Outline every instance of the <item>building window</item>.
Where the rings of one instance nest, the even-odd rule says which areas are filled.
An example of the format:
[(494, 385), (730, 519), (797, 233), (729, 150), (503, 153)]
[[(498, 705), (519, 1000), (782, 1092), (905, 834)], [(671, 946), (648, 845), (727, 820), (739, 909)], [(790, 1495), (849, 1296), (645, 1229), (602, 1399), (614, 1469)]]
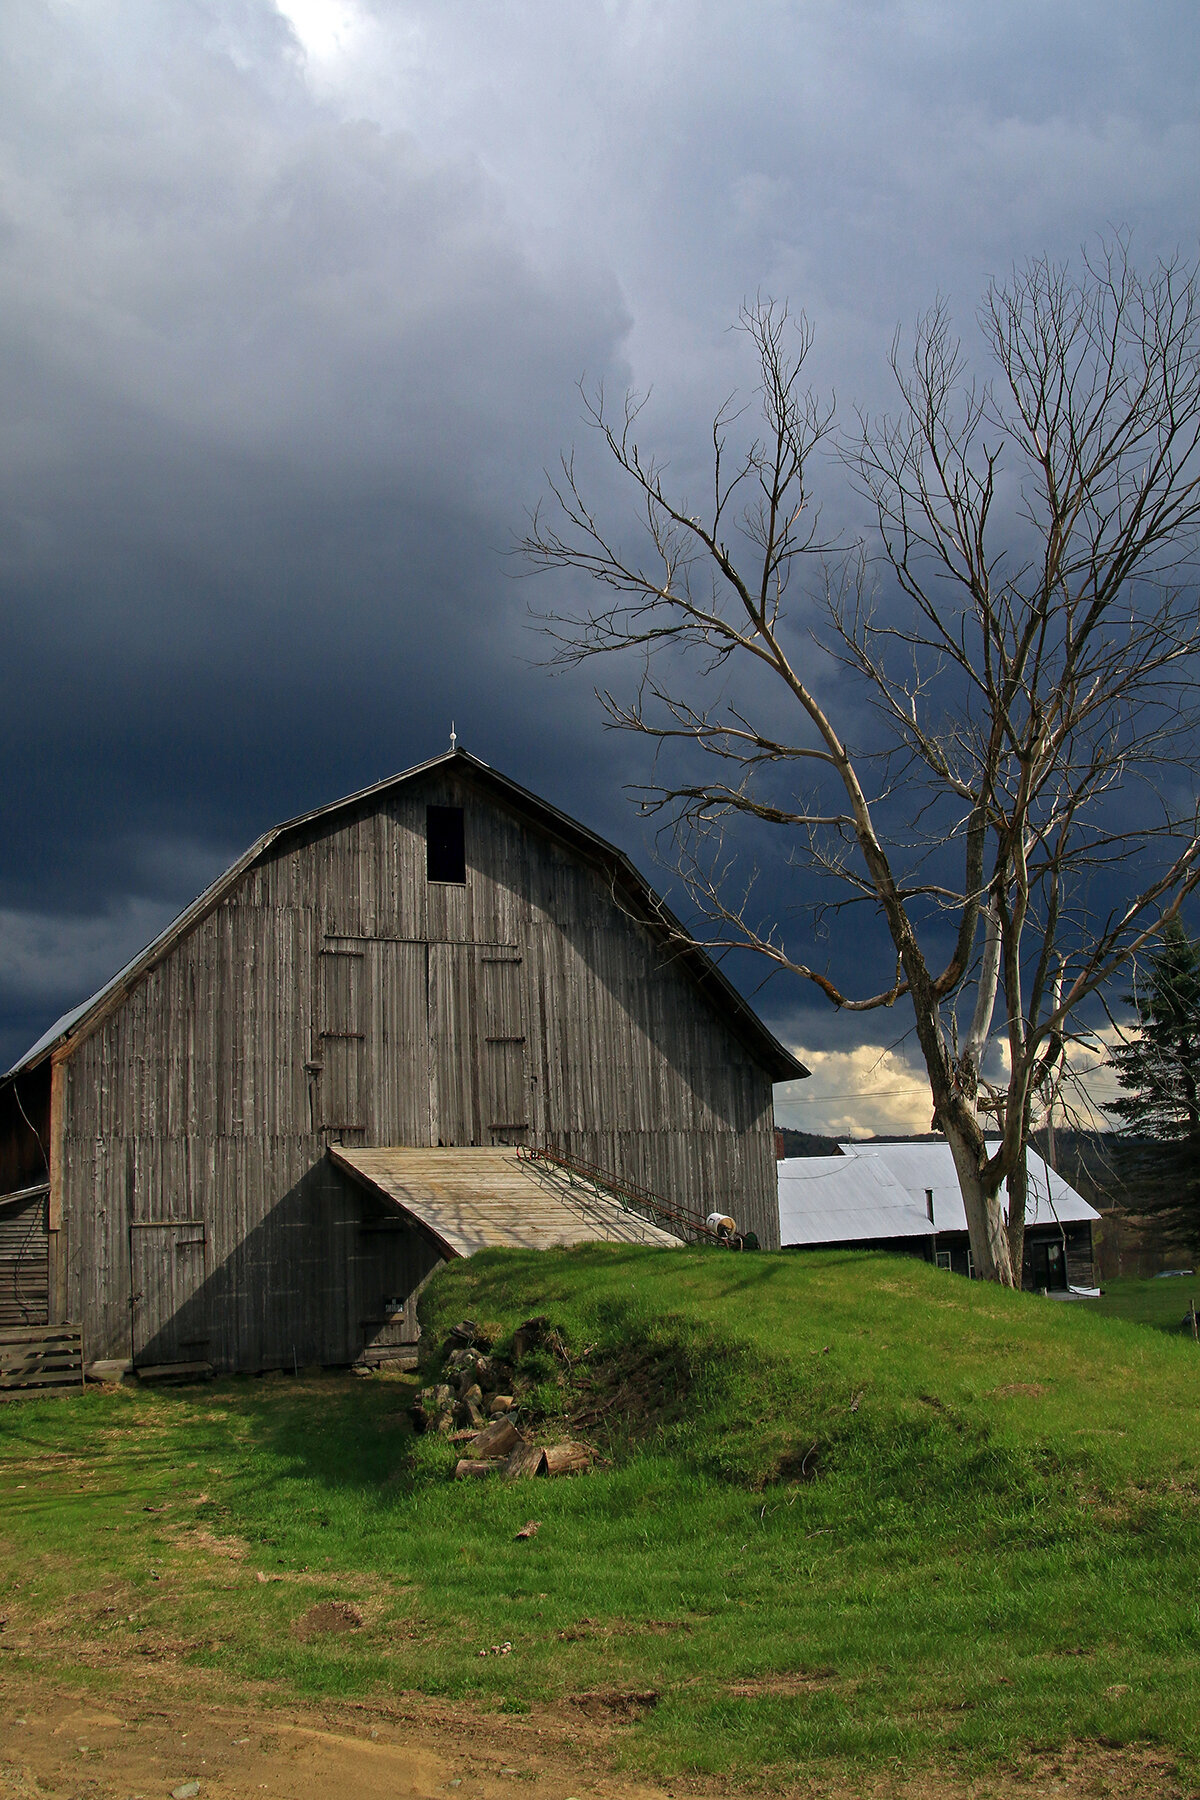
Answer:
[(936, 1252), (936, 1264), (939, 1269), (947, 1271), (952, 1271), (952, 1261), (951, 1252), (940, 1250)]
[(427, 809), (427, 879), (431, 882), (466, 884), (464, 808), (429, 805)]

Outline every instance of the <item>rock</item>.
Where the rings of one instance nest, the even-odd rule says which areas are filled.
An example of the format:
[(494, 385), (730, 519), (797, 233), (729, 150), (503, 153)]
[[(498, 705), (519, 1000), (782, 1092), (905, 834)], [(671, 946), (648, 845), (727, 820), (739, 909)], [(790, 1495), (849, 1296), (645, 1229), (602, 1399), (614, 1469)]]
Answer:
[(194, 1796), (198, 1795), (200, 1790), (200, 1781), (192, 1779), (177, 1786), (171, 1792), (171, 1800), (194, 1800)]
[(487, 1410), (493, 1418), (498, 1417), (511, 1411), (515, 1404), (514, 1398), (509, 1395), (495, 1394), (489, 1401)]
[(455, 1404), (453, 1390), (446, 1384), (439, 1384), (421, 1390), (413, 1409), (414, 1425), (418, 1431), (435, 1430), (445, 1433), (453, 1429), (453, 1417)]
[(481, 1406), (482, 1395), (478, 1387), (474, 1386), (463, 1398), (455, 1409), (455, 1418), (460, 1425), (473, 1427), (477, 1432), (487, 1424)]
[(485, 1353), (491, 1349), (491, 1340), (478, 1327), (474, 1321), (464, 1319), (451, 1328), (445, 1347), (446, 1352), (452, 1352), (455, 1348), (472, 1347)]
[(554, 1331), (548, 1316), (539, 1315), (522, 1323), (514, 1334), (512, 1342), (512, 1356), (514, 1361), (518, 1361), (532, 1349), (543, 1344)]

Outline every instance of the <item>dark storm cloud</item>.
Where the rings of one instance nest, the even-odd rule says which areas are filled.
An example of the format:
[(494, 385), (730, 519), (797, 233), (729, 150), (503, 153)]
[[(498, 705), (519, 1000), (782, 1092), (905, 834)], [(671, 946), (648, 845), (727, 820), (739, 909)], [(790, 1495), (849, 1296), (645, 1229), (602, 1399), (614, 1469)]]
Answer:
[[(900, 4), (898, 0), (767, 0), (750, 12), (718, 0), (511, 0), (448, 6), (441, 0), (109, 0), (13, 0), (0, 11), (0, 746), (0, 1063), (114, 968), (265, 826), (441, 749), (454, 716), (466, 745), (648, 859), (649, 845), (619, 789), (644, 771), (637, 748), (603, 735), (584, 680), (549, 681), (524, 613), (563, 596), (509, 582), (503, 553), (559, 448), (579, 436), (577, 376), (657, 384), (653, 430), (681, 482), (698, 483), (710, 410), (748, 373), (744, 344), (725, 330), (744, 294), (785, 291), (816, 317), (819, 378), (877, 402), (890, 331), (942, 290), (967, 324), (984, 277), (1030, 251), (1066, 252), (1107, 222), (1129, 223), (1144, 253), (1195, 239), (1197, 138), (1195, 9), (1175, 4)], [(794, 1040), (850, 1046), (846, 1028), (769, 991), (759, 999)], [(778, 858), (765, 871), (766, 904), (790, 904), (795, 879)]]
[(289, 32), (269, 7), (78, 10), (15, 6), (4, 13), (0, 110), (5, 122), (0, 255), (0, 354), (7, 370), (0, 507), (4, 708), (0, 942), (4, 1053), (118, 963), (264, 825), (442, 748), (454, 715), (467, 742), (486, 753), (512, 733), (510, 685), (530, 679), (514, 653), (513, 619), (523, 608), (496, 566), (546, 443), (562, 435), (565, 401), (582, 366), (609, 367), (624, 321), (615, 281), (566, 256), (537, 268), (471, 156), (426, 156), (406, 134), (339, 117), (311, 96)]

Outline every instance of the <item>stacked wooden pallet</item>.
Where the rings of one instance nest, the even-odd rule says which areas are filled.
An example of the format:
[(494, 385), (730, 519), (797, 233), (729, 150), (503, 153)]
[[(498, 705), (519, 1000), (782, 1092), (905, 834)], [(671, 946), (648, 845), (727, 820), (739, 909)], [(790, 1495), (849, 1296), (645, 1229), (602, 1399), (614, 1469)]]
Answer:
[(82, 1330), (76, 1323), (54, 1326), (0, 1326), (0, 1396), (9, 1390), (48, 1390), (84, 1386)]

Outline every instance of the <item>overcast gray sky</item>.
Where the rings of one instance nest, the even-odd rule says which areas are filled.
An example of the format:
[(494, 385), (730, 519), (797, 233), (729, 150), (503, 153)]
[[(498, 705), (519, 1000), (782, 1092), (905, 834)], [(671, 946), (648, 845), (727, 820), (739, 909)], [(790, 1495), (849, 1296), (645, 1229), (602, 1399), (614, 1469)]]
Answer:
[[(170, 0), (7, 0), (0, 12), (0, 728), (0, 1067), (133, 952), (265, 826), (445, 748), (452, 716), (467, 747), (625, 845), (655, 875), (624, 785), (642, 772), (636, 747), (604, 733), (586, 681), (548, 677), (526, 611), (552, 594), (514, 579), (504, 556), (557, 451), (580, 436), (577, 378), (654, 387), (656, 441), (686, 471), (716, 403), (748, 374), (743, 343), (727, 329), (746, 295), (787, 295), (816, 322), (815, 375), (845, 397), (882, 402), (890, 335), (941, 292), (967, 327), (985, 279), (1030, 254), (1070, 255), (1106, 227), (1128, 227), (1138, 259), (1197, 244), (1200, 14), (1183, 0), (1018, 4), (1013, 0), (574, 3), (570, 0)], [(921, 1127), (928, 1109), (905, 1051), (879, 1064), (889, 1033), (769, 989), (757, 1003), (820, 1072), (780, 1113), (813, 1128)]]

